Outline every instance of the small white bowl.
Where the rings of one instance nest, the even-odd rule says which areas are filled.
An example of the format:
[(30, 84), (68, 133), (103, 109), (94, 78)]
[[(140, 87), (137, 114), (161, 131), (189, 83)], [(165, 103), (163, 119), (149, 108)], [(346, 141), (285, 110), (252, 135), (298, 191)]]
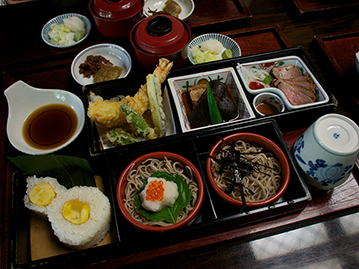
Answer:
[[(181, 8), (181, 12), (178, 17), (181, 20), (186, 20), (193, 13), (195, 6), (194, 1), (192, 0), (174, 0)], [(149, 17), (153, 14), (149, 11), (162, 11), (162, 10), (165, 6), (165, 4), (167, 0), (146, 0), (143, 9), (144, 16)]]
[[(227, 36), (221, 34), (213, 33), (207, 33), (209, 34), (204, 34), (199, 36), (195, 38), (189, 43), (188, 48), (188, 57), (191, 63), (195, 65), (196, 64), (194, 60), (191, 52), (192, 48), (210, 39), (214, 39), (217, 40), (222, 43), (224, 49), (221, 53), (226, 49), (230, 49), (232, 52), (232, 58), (238, 57), (241, 56), (241, 50), (238, 44), (231, 38)], [(221, 57), (220, 58), (222, 57), (221, 54), (217, 56)]]
[[(41, 34), (43, 41), (47, 44), (53, 47), (60, 48), (66, 48), (71, 47), (80, 43), (81, 42), (88, 36), (91, 29), (91, 24), (87, 17), (84, 16), (79, 14), (73, 13), (70, 13), (66, 14), (60, 15), (52, 19), (46, 23), (42, 29)], [(50, 26), (55, 23), (60, 24), (62, 24), (64, 19), (66, 18), (70, 18), (71, 17), (77, 17), (81, 19), (85, 24), (85, 28), (86, 32), (85, 36), (80, 40), (79, 41), (69, 45), (62, 45), (52, 44), (48, 35), (48, 33), (50, 30)]]
[(359, 72), (359, 51), (355, 54), (356, 60), (356, 67), (358, 74)]
[(285, 106), (283, 100), (277, 95), (273, 93), (267, 92), (265, 93), (263, 93), (256, 95), (253, 101), (253, 106), (255, 110), (259, 115), (264, 116), (268, 116), (272, 114), (263, 113), (258, 110), (257, 106), (262, 105), (260, 104), (265, 104), (273, 106), (278, 112), (276, 113), (272, 113), (275, 114), (280, 113), (285, 111)]
[[(7, 99), (8, 104), (7, 135), (10, 142), (15, 148), (24, 153), (32, 155), (39, 155), (51, 153), (59, 150), (70, 144), (80, 133), (83, 128), (85, 120), (85, 110), (82, 102), (79, 97), (67, 91), (54, 89), (40, 89), (32, 87), (20, 80), (15, 83), (6, 89), (4, 93)], [(62, 104), (70, 107), (77, 113), (78, 122), (76, 130), (72, 137), (65, 143), (55, 148), (45, 150), (33, 148), (25, 142), (22, 131), (25, 120), (31, 113), (39, 108), (51, 104)]]
[(126, 50), (119, 46), (112, 44), (99, 44), (87, 48), (80, 52), (74, 59), (71, 66), (71, 73), (76, 82), (82, 85), (94, 84), (93, 77), (87, 78), (83, 76), (83, 75), (79, 73), (79, 66), (85, 62), (86, 58), (90, 55), (102, 56), (111, 62), (115, 66), (120, 66), (123, 70), (119, 78), (126, 77), (129, 73), (132, 67), (132, 62), (131, 58), (129, 54)]

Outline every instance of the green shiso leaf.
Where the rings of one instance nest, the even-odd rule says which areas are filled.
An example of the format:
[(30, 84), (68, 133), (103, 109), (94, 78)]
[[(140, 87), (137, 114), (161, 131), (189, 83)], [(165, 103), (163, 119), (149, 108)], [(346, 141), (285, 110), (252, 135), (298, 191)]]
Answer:
[(57, 179), (59, 183), (67, 188), (70, 188), (74, 186), (96, 186), (92, 169), (87, 160), (80, 158), (70, 156), (58, 155), (37, 155), (39, 156), (21, 155), (23, 156), (12, 157), (8, 157), (9, 160), (25, 173), (31, 176), (35, 175), (38, 177), (44, 177), (49, 176)]
[[(177, 174), (171, 174), (159, 171), (158, 171), (151, 175), (151, 177), (162, 178), (168, 181), (172, 181), (177, 184), (178, 188), (179, 195), (172, 207), (164, 207), (161, 211), (157, 212), (153, 212), (145, 210), (141, 205), (141, 201), (139, 195), (143, 188), (136, 194), (135, 201), (136, 208), (138, 212), (139, 212), (149, 220), (154, 221), (166, 221), (172, 223), (176, 223), (179, 212), (187, 206), (190, 202), (192, 198), (191, 193), (189, 186), (186, 181), (186, 180)], [(147, 179), (143, 179), (144, 183), (144, 187), (147, 183)]]

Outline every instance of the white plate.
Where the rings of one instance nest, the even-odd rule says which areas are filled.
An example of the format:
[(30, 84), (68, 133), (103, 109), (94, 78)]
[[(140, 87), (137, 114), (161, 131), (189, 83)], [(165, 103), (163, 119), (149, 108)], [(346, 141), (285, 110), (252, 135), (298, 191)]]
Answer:
[[(43, 41), (47, 44), (53, 47), (60, 48), (67, 48), (76, 45), (84, 40), (88, 36), (91, 29), (91, 24), (87, 17), (84, 16), (79, 14), (71, 13), (66, 14), (60, 15), (52, 19), (46, 23), (42, 29), (41, 34)], [(66, 18), (70, 18), (71, 17), (77, 17), (81, 19), (85, 24), (85, 28), (86, 32), (85, 36), (80, 40), (79, 41), (69, 45), (60, 45), (52, 44), (48, 35), (49, 29), (50, 31), (50, 26), (55, 23), (60, 24), (62, 24), (64, 19)]]
[[(179, 15), (179, 19), (184, 20), (185, 20), (193, 13), (195, 6), (194, 1), (190, 0), (174, 0), (181, 8), (182, 11)], [(146, 0), (143, 9), (144, 16), (148, 17), (152, 15), (153, 14), (148, 11), (156, 11), (154, 10), (161, 11), (165, 6), (165, 4), (167, 0)]]
[[(329, 97), (321, 85), (313, 74), (303, 61), (302, 59), (296, 56), (289, 56), (287, 57), (283, 57), (267, 60), (246, 63), (242, 64), (238, 64), (236, 68), (241, 79), (245, 83), (245, 88), (250, 94), (255, 95), (264, 92), (272, 92), (277, 94), (281, 97), (285, 104), (288, 110), (290, 110), (308, 107), (326, 103), (329, 101)], [(275, 66), (288, 66), (290, 65), (297, 66), (301, 68), (304, 75), (308, 74), (313, 80), (316, 86), (317, 94), (317, 99), (315, 102), (301, 105), (292, 105), (288, 100), (284, 93), (280, 90), (278, 88), (272, 87), (255, 90), (250, 89), (248, 85), (249, 85), (250, 81), (246, 81), (245, 77), (243, 73), (245, 68), (248, 70), (253, 67), (259, 68), (268, 72)]]
[(126, 77), (129, 73), (132, 67), (132, 61), (130, 56), (126, 50), (119, 46), (112, 44), (98, 44), (85, 49), (78, 54), (74, 59), (71, 66), (71, 73), (73, 77), (78, 83), (82, 85), (86, 85), (94, 83), (93, 81), (93, 77), (88, 78), (84, 77), (79, 72), (79, 66), (84, 63), (86, 59), (89, 55), (102, 56), (111, 62), (113, 65), (121, 67), (123, 70), (119, 78)]

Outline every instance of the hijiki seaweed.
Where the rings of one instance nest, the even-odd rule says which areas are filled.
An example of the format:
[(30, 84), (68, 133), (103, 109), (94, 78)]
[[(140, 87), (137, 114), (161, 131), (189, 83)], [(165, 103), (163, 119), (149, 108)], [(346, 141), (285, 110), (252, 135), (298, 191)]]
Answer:
[(267, 174), (259, 170), (259, 166), (263, 166), (274, 170), (275, 169), (262, 164), (254, 163), (242, 155), (248, 155), (259, 154), (264, 153), (261, 151), (259, 152), (243, 153), (239, 150), (235, 150), (235, 143), (232, 143), (228, 149), (223, 149), (222, 147), (223, 139), (219, 146), (219, 153), (222, 159), (218, 159), (214, 157), (209, 155), (212, 160), (220, 164), (219, 174), (222, 175), (225, 169), (230, 170), (233, 174), (234, 177), (231, 178), (227, 177), (223, 177), (228, 183), (228, 184), (224, 192), (229, 195), (234, 189), (237, 185), (239, 188), (240, 194), (243, 205), (246, 206), (246, 202), (245, 197), (244, 190), (248, 191), (251, 195), (255, 195), (253, 191), (242, 184), (242, 180), (247, 174), (252, 174), (256, 171), (267, 175)]

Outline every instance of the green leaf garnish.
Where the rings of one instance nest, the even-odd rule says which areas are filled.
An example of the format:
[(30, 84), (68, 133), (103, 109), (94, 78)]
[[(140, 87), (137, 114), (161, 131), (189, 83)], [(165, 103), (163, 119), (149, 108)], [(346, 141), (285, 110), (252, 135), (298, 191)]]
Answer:
[[(144, 187), (136, 193), (135, 200), (136, 210), (149, 220), (154, 221), (164, 221), (172, 223), (176, 223), (179, 212), (183, 209), (191, 202), (192, 196), (190, 188), (185, 179), (177, 174), (171, 174), (159, 171), (157, 171), (151, 175), (151, 177), (162, 178), (168, 181), (172, 181), (176, 183), (178, 187), (179, 196), (172, 207), (164, 207), (161, 211), (157, 212), (153, 212), (145, 210), (141, 205), (141, 201), (139, 196), (140, 192), (144, 189)], [(142, 179), (145, 187), (147, 184), (147, 179)]]
[(56, 178), (59, 183), (67, 188), (70, 188), (74, 186), (96, 186), (92, 169), (87, 160), (70, 156), (56, 155), (38, 155), (34, 156), (26, 155), (14, 157), (8, 157), (9, 160), (25, 173), (31, 176), (35, 175), (38, 177), (51, 177)]
[(221, 123), (222, 122), (222, 118), (216, 102), (214, 96), (210, 87), (209, 83), (207, 83), (207, 99), (208, 103), (209, 111), (211, 122), (213, 124)]

